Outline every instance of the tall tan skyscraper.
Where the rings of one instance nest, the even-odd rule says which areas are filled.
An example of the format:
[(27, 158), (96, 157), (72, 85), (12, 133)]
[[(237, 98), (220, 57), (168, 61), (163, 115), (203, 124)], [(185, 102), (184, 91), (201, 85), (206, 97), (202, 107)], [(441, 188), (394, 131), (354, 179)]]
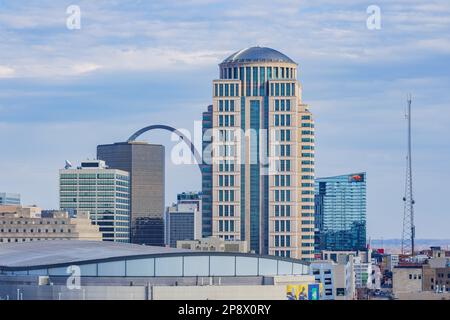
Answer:
[(204, 133), (203, 150), (204, 155), (203, 178), (203, 236), (215, 235), (227, 240), (248, 240), (251, 249), (258, 253), (310, 260), (314, 258), (314, 124), (308, 106), (302, 103), (302, 89), (297, 77), (297, 64), (287, 56), (271, 48), (251, 47), (234, 53), (220, 64), (220, 79), (213, 81), (213, 103), (203, 115), (203, 129)]

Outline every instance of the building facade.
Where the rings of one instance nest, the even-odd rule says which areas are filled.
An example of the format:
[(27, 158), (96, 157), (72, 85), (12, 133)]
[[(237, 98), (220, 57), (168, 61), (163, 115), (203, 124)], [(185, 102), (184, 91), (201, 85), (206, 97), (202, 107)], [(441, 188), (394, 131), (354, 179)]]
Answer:
[(311, 273), (315, 278), (316, 283), (322, 283), (324, 290), (323, 300), (334, 300), (335, 298), (334, 293), (335, 289), (334, 278), (334, 267), (335, 263), (328, 261), (313, 261), (310, 266)]
[(130, 185), (131, 235), (131, 242), (136, 244), (157, 245), (164, 245), (164, 226), (163, 219), (164, 215), (165, 199), (164, 195), (165, 189), (165, 151), (164, 146), (160, 145), (150, 144), (143, 142), (123, 142), (97, 146), (97, 158), (105, 161), (109, 167), (129, 172), (130, 176)]
[(250, 252), (248, 244), (246, 241), (233, 240), (229, 240), (225, 241), (224, 239), (216, 237), (208, 237), (194, 240), (178, 241), (176, 247), (180, 249), (184, 249), (202, 251), (227, 252), (237, 252), (246, 253)]
[(129, 242), (130, 226), (130, 182), (129, 173), (125, 171), (116, 169), (109, 169), (106, 165), (104, 161), (98, 160), (82, 162), (80, 167), (76, 168), (61, 169), (59, 173), (60, 189), (60, 208), (77, 214), (81, 211), (89, 211), (92, 221), (99, 226), (104, 241)]
[(0, 193), (0, 205), (20, 205), (21, 203), (20, 194), (14, 193), (8, 193), (2, 192), (4, 193)]
[[(293, 259), (244, 253), (214, 252), (204, 252), (112, 242), (94, 241), (52, 241), (51, 246), (42, 242), (12, 243), (0, 244), (0, 299), (12, 299), (24, 292), (23, 299), (38, 300), (92, 299), (99, 300), (111, 299), (156, 300), (216, 300), (286, 300), (294, 288), (304, 287), (307, 293), (311, 292), (309, 299), (321, 298), (317, 295), (313, 298), (314, 279), (309, 273), (309, 265), (303, 261)], [(72, 290), (67, 285), (73, 264), (80, 268), (80, 290)]]
[(42, 218), (40, 207), (26, 207), (9, 205), (7, 206), (0, 206), (0, 243), (22, 242), (26, 242), (46, 240), (84, 240), (101, 241), (102, 237), (98, 226), (92, 225), (88, 212), (78, 212), (77, 218), (71, 218), (67, 211), (54, 211)]
[(315, 205), (316, 217), (315, 221), (316, 235), (316, 250), (364, 250), (366, 247), (366, 173), (357, 173), (316, 179), (315, 186)]
[(308, 106), (303, 103), (301, 95), (302, 88), (297, 78), (297, 64), (285, 55), (273, 49), (261, 47), (251, 47), (234, 53), (220, 64), (220, 78), (213, 81), (213, 103), (203, 115), (203, 128), (204, 132), (203, 149), (204, 164), (203, 169), (203, 236), (213, 235), (228, 240), (246, 240), (250, 245), (250, 249), (257, 253), (311, 260), (314, 258), (314, 124)]
[(201, 231), (202, 227), (201, 222), (201, 201), (199, 193), (182, 193), (177, 196), (177, 203), (167, 208), (164, 221), (166, 230), (165, 237), (165, 244), (171, 247), (177, 247), (177, 241), (186, 240), (193, 240), (202, 238)]

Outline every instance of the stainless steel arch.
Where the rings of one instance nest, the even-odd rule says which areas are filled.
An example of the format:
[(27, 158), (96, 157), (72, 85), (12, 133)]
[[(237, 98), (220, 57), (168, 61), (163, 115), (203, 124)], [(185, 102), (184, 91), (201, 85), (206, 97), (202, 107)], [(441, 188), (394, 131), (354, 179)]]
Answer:
[(128, 142), (132, 142), (136, 140), (139, 136), (148, 131), (159, 129), (160, 129), (172, 132), (178, 135), (188, 146), (197, 163), (200, 170), (201, 172), (202, 159), (201, 155), (199, 153), (192, 142), (189, 139), (189, 138), (177, 129), (167, 125), (162, 125), (156, 124), (158, 125), (151, 125), (143, 128), (134, 133), (127, 141)]

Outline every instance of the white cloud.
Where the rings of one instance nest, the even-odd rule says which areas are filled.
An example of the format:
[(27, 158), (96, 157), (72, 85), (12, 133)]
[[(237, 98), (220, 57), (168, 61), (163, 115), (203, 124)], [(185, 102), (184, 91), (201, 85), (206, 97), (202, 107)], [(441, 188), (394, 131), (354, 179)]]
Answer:
[(12, 68), (5, 66), (0, 65), (0, 78), (5, 78), (14, 76), (15, 72), (16, 71)]
[(73, 73), (78, 75), (87, 73), (92, 72), (101, 68), (101, 66), (93, 63), (83, 63), (79, 64), (73, 65), (71, 69)]

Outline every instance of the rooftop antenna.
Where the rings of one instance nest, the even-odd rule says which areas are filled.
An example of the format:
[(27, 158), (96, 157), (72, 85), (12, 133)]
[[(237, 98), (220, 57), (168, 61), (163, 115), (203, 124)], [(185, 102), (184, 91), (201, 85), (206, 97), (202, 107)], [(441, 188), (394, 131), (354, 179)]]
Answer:
[(68, 160), (65, 160), (65, 167), (63, 168), (68, 169), (70, 169), (72, 167), (72, 163)]
[(415, 236), (414, 215), (414, 211), (413, 207), (415, 203), (413, 196), (412, 179), (412, 171), (411, 148), (411, 100), (412, 102), (411, 93), (407, 97), (407, 102), (406, 119), (408, 124), (407, 137), (407, 156), (406, 158), (407, 162), (406, 169), (405, 190), (405, 194), (403, 198), (404, 204), (403, 228), (402, 237), (402, 254), (407, 255), (414, 256), (414, 244)]

